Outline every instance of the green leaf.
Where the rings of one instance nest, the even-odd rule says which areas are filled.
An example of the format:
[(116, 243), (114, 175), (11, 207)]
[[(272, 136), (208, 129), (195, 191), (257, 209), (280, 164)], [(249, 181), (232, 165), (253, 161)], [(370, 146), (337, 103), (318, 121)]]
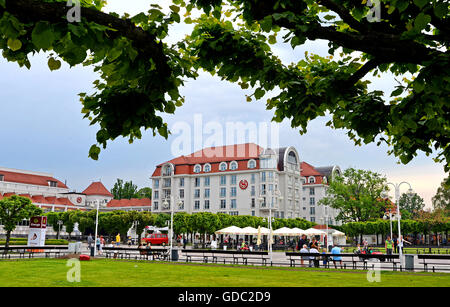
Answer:
[(263, 89), (259, 88), (257, 89), (256, 90), (254, 94), (256, 99), (260, 99), (261, 98), (265, 95), (265, 91)]
[(52, 56), (48, 61), (48, 65), (50, 70), (52, 71), (60, 69), (61, 65), (61, 61), (57, 60), (55, 60)]
[(403, 88), (401, 87), (399, 87), (391, 93), (391, 97), (396, 96), (398, 96), (403, 93)]
[(6, 0), (0, 0), (0, 7), (6, 8)]
[(8, 47), (13, 51), (17, 51), (21, 49), (22, 45), (22, 42), (18, 39), (13, 39), (9, 38), (7, 42)]
[(444, 2), (439, 2), (434, 8), (434, 13), (438, 18), (442, 18), (447, 15), (448, 9), (448, 4)]
[(37, 23), (32, 32), (32, 41), (35, 46), (39, 49), (48, 50), (52, 45), (55, 39), (55, 36), (51, 26), (50, 26), (48, 22), (45, 22), (41, 21)]
[(414, 28), (415, 30), (420, 32), (421, 30), (425, 29), (428, 24), (430, 23), (431, 19), (430, 15), (424, 14), (425, 13), (421, 13), (415, 18), (414, 23)]
[(429, 1), (427, 0), (414, 0), (414, 4), (420, 8), (420, 9), (426, 5)]

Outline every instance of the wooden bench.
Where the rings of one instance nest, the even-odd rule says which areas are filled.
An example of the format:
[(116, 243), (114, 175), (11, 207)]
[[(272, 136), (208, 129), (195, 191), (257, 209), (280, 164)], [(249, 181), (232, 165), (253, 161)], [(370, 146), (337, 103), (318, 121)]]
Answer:
[[(432, 270), (434, 273), (435, 269), (435, 266), (446, 266), (450, 265), (450, 259), (450, 255), (445, 255), (441, 254), (435, 255), (437, 254), (429, 255), (420, 254), (416, 256), (418, 257), (419, 261), (421, 260), (423, 261), (418, 263), (425, 265), (424, 266), (424, 271), (427, 272), (428, 270), (428, 265), (434, 265)], [(428, 262), (434, 260), (449, 260), (448, 262), (443, 262), (445, 263), (439, 262)]]
[(213, 263), (217, 263), (219, 258), (224, 258), (224, 264), (227, 258), (228, 258), (233, 260), (233, 264), (238, 264), (242, 258), (242, 263), (247, 265), (250, 259), (257, 259), (262, 261), (261, 263), (265, 265), (267, 264), (267, 260), (268, 252), (241, 251), (212, 249), (211, 250), (187, 249), (183, 249), (182, 252), (185, 256), (187, 262), (192, 262), (193, 259), (197, 258), (201, 260), (205, 263), (211, 262)]

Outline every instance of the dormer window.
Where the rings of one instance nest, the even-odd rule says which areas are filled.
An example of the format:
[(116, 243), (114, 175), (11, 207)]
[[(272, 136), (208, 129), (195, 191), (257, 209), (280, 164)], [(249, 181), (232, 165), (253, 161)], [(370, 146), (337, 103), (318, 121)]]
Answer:
[(235, 170), (238, 169), (238, 163), (236, 161), (232, 161), (230, 164), (230, 168), (231, 170)]
[(4, 175), (0, 174), (0, 181), (4, 181)]
[(55, 181), (48, 181), (48, 185), (51, 187), (57, 187), (57, 182)]
[(200, 173), (201, 171), (201, 166), (199, 165), (195, 165), (194, 170), (195, 173)]
[(309, 177), (308, 180), (309, 183), (315, 183), (315, 178), (313, 177)]
[(211, 165), (209, 164), (205, 164), (204, 167), (204, 172), (210, 172), (211, 170)]
[(256, 161), (254, 160), (250, 160), (248, 163), (248, 167), (249, 169), (253, 169), (256, 168)]
[(220, 171), (224, 171), (227, 170), (227, 163), (225, 162), (221, 162), (223, 163), (220, 163), (219, 167)]

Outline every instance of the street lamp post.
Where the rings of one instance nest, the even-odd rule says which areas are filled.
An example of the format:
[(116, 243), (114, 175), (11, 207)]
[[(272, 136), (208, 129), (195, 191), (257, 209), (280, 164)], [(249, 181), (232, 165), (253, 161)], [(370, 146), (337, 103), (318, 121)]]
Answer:
[(96, 200), (94, 202), (96, 205), (96, 216), (95, 229), (94, 246), (94, 256), (98, 255), (97, 254), (97, 246), (96, 242), (98, 233), (98, 218), (99, 206), (99, 202), (100, 201)]
[[(400, 206), (398, 202), (400, 198), (400, 186), (403, 184), (407, 184), (409, 187), (408, 193), (412, 193), (412, 189), (410, 184), (407, 182), (402, 182), (398, 184), (390, 183), (389, 181), (388, 185), (392, 185), (394, 187), (395, 191), (395, 201), (397, 208), (398, 231), (398, 240), (400, 240), (401, 236), (401, 226), (400, 219), (401, 221), (400, 210)], [(400, 263), (402, 267), (403, 265), (403, 253), (401, 248), (399, 248), (399, 253)]]
[[(283, 198), (278, 190), (275, 193), (273, 190), (269, 190), (270, 193), (268, 195), (270, 200), (269, 203), (269, 222), (268, 220), (269, 226), (269, 231), (268, 248), (270, 257), (270, 261), (272, 264), (273, 258), (272, 247), (273, 241), (272, 243), (273, 238), (272, 219), (273, 198), (274, 194), (276, 199), (283, 200)], [(264, 201), (263, 194), (257, 199), (261, 202)]]

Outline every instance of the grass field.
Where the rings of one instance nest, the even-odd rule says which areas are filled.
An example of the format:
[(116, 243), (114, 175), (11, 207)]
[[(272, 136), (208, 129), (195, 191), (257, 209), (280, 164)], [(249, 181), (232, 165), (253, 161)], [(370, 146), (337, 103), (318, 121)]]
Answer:
[(117, 261), (100, 259), (81, 263), (81, 282), (67, 282), (67, 273), (71, 268), (66, 266), (68, 260), (56, 259), (32, 259), (17, 261), (4, 260), (0, 261), (0, 287), (7, 287), (38, 286), (43, 287), (68, 286), (101, 287), (107, 286), (112, 287), (144, 286), (149, 287), (268, 287), (353, 286), (382, 286), (405, 286), (446, 287), (450, 286), (450, 274), (381, 272), (381, 283), (370, 283), (367, 279), (367, 273), (362, 271), (341, 271), (321, 269), (303, 269), (250, 267), (195, 264), (128, 261)]

